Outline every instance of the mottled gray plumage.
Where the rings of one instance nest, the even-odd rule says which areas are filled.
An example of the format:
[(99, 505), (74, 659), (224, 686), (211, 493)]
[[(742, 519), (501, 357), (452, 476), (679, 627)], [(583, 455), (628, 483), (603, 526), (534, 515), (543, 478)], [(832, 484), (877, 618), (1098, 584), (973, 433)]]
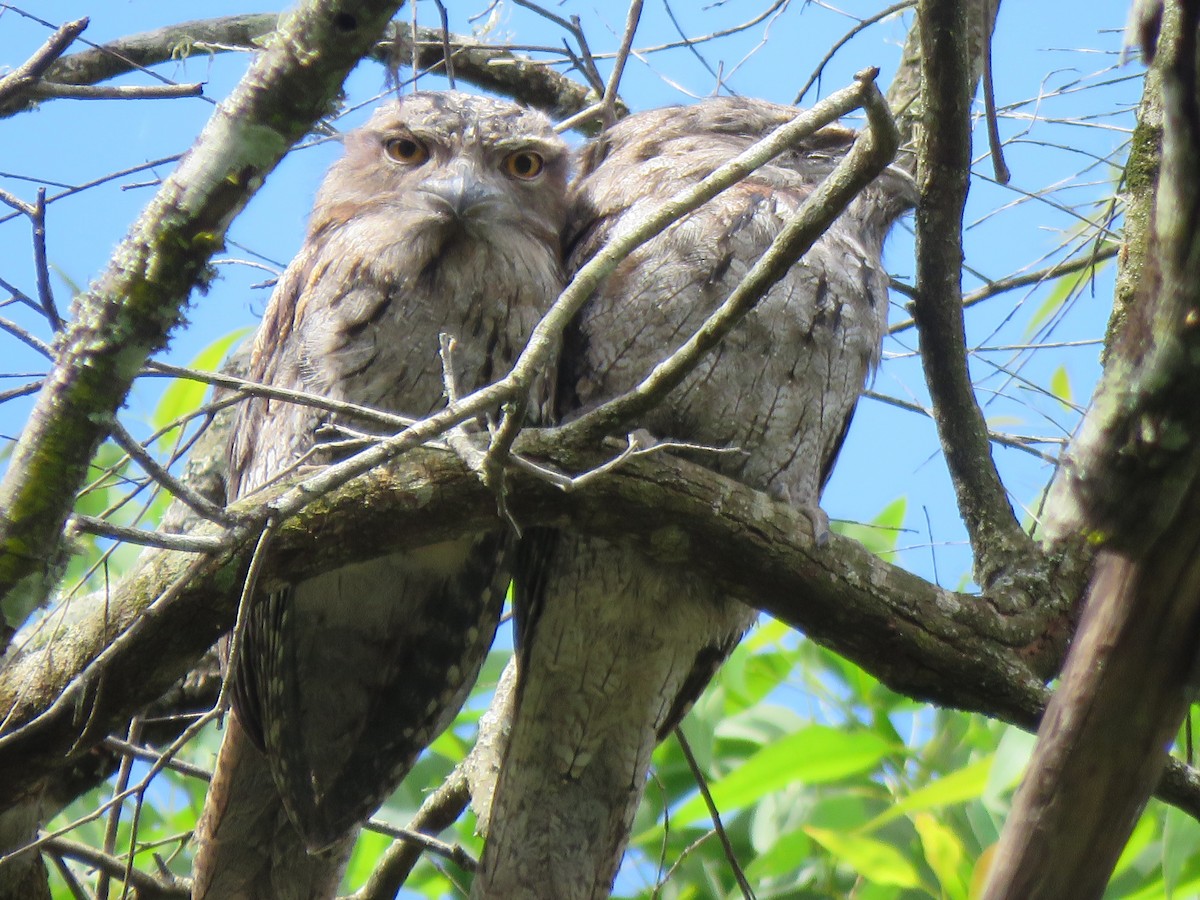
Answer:
[[(318, 193), (304, 247), (277, 285), (259, 331), (251, 372), (253, 380), (419, 417), (444, 405), (439, 334), (457, 338), (456, 375), (459, 390), (471, 390), (503, 375), (562, 286), (560, 236), (565, 214), (566, 149), (545, 117), (509, 103), (451, 92), (413, 95), (379, 110), (365, 127), (347, 136), (345, 157), (333, 166)], [(305, 898), (331, 895), (350, 843), (346, 836), (395, 788), (424, 746), (454, 718), (490, 646), (509, 579), (510, 538), (496, 529), (347, 567), (293, 586), (256, 604), (235, 676), (236, 702), (200, 827), (195, 897)], [(259, 398), (245, 404), (230, 445), (230, 498), (244, 497), (298, 462), (327, 462), (330, 454), (314, 450), (314, 430), (331, 417), (311, 407)]]
[[(487, 845), (473, 898), (580, 900), (608, 896), (641, 795), (654, 745), (677, 723), (756, 615), (687, 567), (652, 561), (629, 546), (559, 532), (517, 581), (529, 618), (524, 627), (522, 684), (510, 744), (495, 796)], [(880, 260), (883, 238), (896, 217), (911, 205), (911, 184), (902, 173), (888, 172), (862, 193), (812, 249), (662, 405), (638, 423), (658, 437), (742, 448), (746, 454), (700, 455), (696, 459), (769, 493), (813, 511), (866, 377), (879, 358), (887, 304), (887, 277)], [(665, 231), (621, 263), (588, 305), (564, 344), (560, 392), (567, 404), (585, 409), (630, 388), (689, 336), (736, 285), (813, 188), (847, 150), (855, 133), (830, 126)], [(598, 250), (619, 222), (651, 210), (796, 115), (794, 109), (758, 101), (725, 98), (632, 116), (615, 126), (586, 151), (572, 195), (570, 270), (576, 270)]]

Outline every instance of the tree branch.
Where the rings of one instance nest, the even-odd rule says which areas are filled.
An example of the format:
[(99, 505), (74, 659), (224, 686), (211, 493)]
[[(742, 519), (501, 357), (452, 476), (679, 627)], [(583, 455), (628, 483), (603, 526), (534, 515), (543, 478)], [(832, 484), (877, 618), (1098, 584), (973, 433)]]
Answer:
[(1077, 531), (1104, 542), (1078, 634), (1039, 733), (1038, 742), (1001, 837), (984, 896), (990, 900), (1012, 897), (1046, 900), (1063, 896), (1098, 899), (1164, 765), (1166, 752), (1196, 694), (1200, 640), (1200, 414), (1195, 400), (1200, 381), (1200, 288), (1194, 276), (1200, 263), (1200, 107), (1196, 93), (1200, 1), (1183, 0), (1170, 5), (1158, 55), (1164, 117), (1162, 164), (1153, 213), (1154, 223), (1136, 304), (1130, 308), (1094, 400), (1050, 492), (1050, 527), (1059, 537)]
[[(100, 47), (66, 56), (46, 68), (40, 80), (24, 80), (8, 99), (0, 95), (0, 119), (31, 108), (41, 96), (54, 89), (44, 85), (91, 85), (137, 70), (198, 53), (212, 54), (242, 50), (258, 50), (281, 20), (276, 13), (239, 15), (186, 22), (117, 39)], [(557, 120), (582, 111), (598, 98), (594, 93), (545, 65), (499, 48), (480, 45), (469, 38), (451, 35), (449, 41), (456, 76), (487, 90), (498, 92), (544, 111)], [(444, 63), (444, 47), (441, 30), (421, 28), (417, 33), (418, 41), (415, 56), (410, 28), (403, 23), (390, 23), (380, 40), (364, 53), (386, 65), (408, 64), (414, 59), (423, 69), (432, 69)]]
[[(948, 706), (983, 711), (1031, 727), (1045, 695), (1040, 678), (1054, 672), (1068, 617), (1043, 610), (1008, 616), (982, 598), (945, 591), (870, 555), (859, 544), (833, 535), (827, 547), (811, 547), (812, 524), (804, 513), (694, 465), (659, 455), (634, 460), (582, 490), (566, 493), (535, 476), (514, 470), (510, 476), (512, 510), (522, 523), (565, 525), (614, 539), (641, 540), (643, 546), (686, 547), (693, 564), (727, 584), (730, 591), (859, 663), (896, 690)], [(247, 547), (211, 559), (177, 551), (148, 550), (128, 577), (107, 596), (94, 598), (65, 638), (38, 637), (0, 676), (0, 708), (8, 718), (0, 742), (0, 807), (44, 775), (72, 762), (176, 680), (232, 624)], [(398, 463), (355, 480), (283, 524), (265, 564), (263, 587), (278, 585), (280, 572), (299, 580), (350, 562), (496, 525), (495, 497), (451, 453), (422, 447)], [(569, 471), (592, 469), (604, 454), (562, 446), (553, 432), (523, 434), (515, 449)], [(231, 507), (231, 512), (254, 516), (247, 506), (271, 504), (269, 495)], [(1078, 573), (1063, 571), (1057, 578), (1078, 583)]]
[(975, 397), (968, 366), (961, 289), (962, 259), (962, 218), (970, 177), (970, 107), (973, 85), (969, 68), (968, 11), (960, 2), (926, 0), (918, 5), (921, 35), (922, 101), (928, 126), (918, 132), (917, 282), (913, 312), (920, 336), (922, 360), (940, 441), (974, 553), (976, 581), (985, 589), (1037, 558), (1034, 543), (1020, 528), (991, 455), (986, 421)]

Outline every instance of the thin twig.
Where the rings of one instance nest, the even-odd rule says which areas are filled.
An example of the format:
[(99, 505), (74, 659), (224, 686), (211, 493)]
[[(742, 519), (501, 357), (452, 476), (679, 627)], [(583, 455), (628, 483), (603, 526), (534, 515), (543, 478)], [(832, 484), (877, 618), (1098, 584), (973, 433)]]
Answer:
[[(114, 854), (123, 804), (113, 801), (110, 807), (103, 840), (103, 852), (107, 857)], [(118, 796), (128, 788), (129, 778), (133, 762), (132, 757), (124, 756), (120, 761), (112, 795)], [(101, 867), (96, 886), (96, 900), (107, 900), (109, 890), (111, 872)], [(142, 727), (139, 717), (135, 716), (130, 721), (127, 733), (127, 740), (131, 743), (136, 743), (140, 738)], [(124, 881), (128, 884), (128, 875), (124, 874)], [(136, 829), (132, 835), (136, 838)]]
[[(79, 185), (65, 186), (64, 190), (47, 198), (47, 205), (70, 196), (135, 173), (176, 162), (181, 158), (182, 154), (174, 155), (139, 164), (119, 171), (113, 172)], [(15, 212), (0, 217), (0, 225), (11, 220), (21, 213)]]
[(235, 623), (228, 642), (228, 654), (226, 664), (226, 674), (215, 707), (219, 714), (228, 708), (228, 694), (231, 689), (233, 678), (238, 669), (244, 647), (245, 633), (267, 549), (278, 528), (278, 520), (269, 518), (262, 529), (252, 555), (243, 583), (236, 614)]
[(152, 479), (160, 484), (174, 497), (178, 499), (199, 516), (222, 525), (231, 525), (233, 520), (223, 508), (199, 494), (159, 464), (141, 443), (136, 440), (114, 416), (111, 422), (111, 437)]
[(414, 816), (404, 836), (392, 844), (384, 854), (365, 885), (352, 896), (354, 900), (392, 900), (421, 856), (423, 849), (437, 850), (428, 845), (426, 831), (439, 831), (453, 823), (466, 808), (470, 799), (467, 780), (460, 762), (438, 789), (428, 796)]
[(63, 324), (56, 307), (50, 283), (46, 241), (45, 211), (46, 207), (46, 187), (38, 187), (37, 198), (30, 215), (33, 228), (33, 245), (38, 294), (42, 310), (54, 331), (60, 330)]
[[(988, 437), (994, 443), (1023, 451), (1047, 463), (1056, 464), (1057, 458), (1029, 446), (1030, 439), (988, 430)], [(932, 410), (913, 402), (907, 401), (871, 390), (863, 391), (864, 397), (910, 412), (914, 412), (931, 419), (933, 418)], [(1036, 438), (1036, 440), (1048, 443), (1059, 443), (1059, 439)]]
[(0, 201), (16, 210), (21, 214), (32, 217), (34, 213), (34, 207), (30, 204), (13, 194), (3, 189), (0, 189)]
[[(1120, 250), (1120, 244), (1113, 242), (1097, 248), (1095, 252), (1084, 257), (1069, 260), (1024, 274), (995, 280), (990, 280), (982, 287), (965, 295), (961, 307), (966, 309), (992, 297), (1008, 291), (1032, 285), (1038, 285), (1065, 275), (1089, 269), (1101, 262), (1116, 257)], [(916, 322), (912, 319), (906, 319), (889, 327), (888, 334), (892, 335), (914, 327)], [(909, 288), (903, 292), (915, 296), (915, 289)]]
[(558, 15), (531, 0), (512, 0), (516, 5), (529, 9), (568, 32), (578, 43), (580, 50), (579, 57), (567, 48), (570, 58), (576, 63), (576, 68), (596, 93), (603, 96), (605, 88), (604, 81), (595, 64), (595, 58), (591, 51), (577, 15), (568, 20)]
[(171, 880), (160, 879), (140, 870), (127, 871), (124, 862), (116, 857), (83, 843), (58, 836), (46, 838), (41, 845), (56, 854), (73, 859), (100, 870), (103, 876), (126, 878), (125, 884), (137, 891), (139, 897), (186, 900), (190, 895), (190, 886), (186, 880), (172, 876)]
[[(447, 12), (442, 0), (434, 0), (440, 19), (444, 62), (449, 88), (453, 91), (456, 87), (453, 56), (450, 43), (450, 33)], [(414, 1), (414, 10), (416, 5)]]
[[(102, 745), (106, 748), (129, 757), (155, 763), (162, 757), (162, 753), (156, 750), (141, 747), (118, 738), (110, 736), (103, 741)], [(179, 760), (169, 760), (163, 768), (210, 783), (213, 774), (204, 768)]]
[(617, 120), (616, 107), (620, 82), (628, 60), (643, 8), (643, 0), (632, 0), (629, 6), (622, 41), (617, 54), (610, 77), (605, 87), (603, 98), (604, 116), (603, 120), (605, 127), (610, 127)]
[(478, 862), (460, 845), (450, 844), (426, 834), (407, 828), (396, 827), (377, 820), (371, 820), (366, 826), (372, 831), (400, 840), (410, 842), (453, 862), (466, 872), (475, 872)]
[(203, 83), (144, 85), (73, 85), (44, 81), (40, 81), (26, 89), (29, 96), (36, 99), (117, 100), (168, 99), (203, 96)]
[(0, 318), (0, 329), (9, 333), (28, 346), (48, 359), (53, 361), (54, 355), (50, 345), (44, 342), (30, 332), (8, 319)]
[(193, 380), (233, 390), (247, 397), (254, 396), (282, 400), (378, 424), (395, 429), (407, 428), (416, 424), (419, 420), (386, 412), (367, 406), (335, 400), (316, 394), (274, 387), (223, 373), (202, 371), (151, 360), (146, 363), (145, 375), (166, 375)]
[(90, 894), (83, 886), (73, 872), (66, 864), (64, 860), (64, 854), (51, 848), (48, 853), (58, 873), (66, 884), (74, 900), (92, 900)]
[(861, 20), (835, 43), (822, 58), (804, 85), (797, 93), (793, 101), (796, 105), (800, 104), (807, 93), (820, 79), (824, 69), (845, 44), (867, 28), (905, 9), (915, 5), (916, 0), (902, 0), (879, 12)]
[(999, 132), (994, 90), (992, 56), (992, 42), (990, 33), (984, 33), (981, 41), (982, 85), (989, 146), (995, 179), (999, 184), (1007, 185), (1012, 176), (1004, 158), (1003, 145)]
[[(485, 469), (485, 453), (473, 445), (464, 423), (457, 423), (447, 430), (444, 437), (447, 445), (463, 462), (472, 471), (486, 484), (488, 480)], [(443, 387), (448, 404), (457, 404), (461, 399), (457, 384), (455, 364), (456, 340), (451, 334), (439, 334), (439, 354), (442, 370)]]
[(152, 532), (120, 525), (100, 518), (82, 514), (73, 514), (68, 520), (67, 527), (83, 533), (96, 535), (139, 546), (206, 554), (219, 552), (231, 548), (234, 542), (232, 537), (205, 535), (179, 535), (156, 531)]
[(705, 777), (696, 760), (688, 742), (681, 728), (675, 727), (674, 733), (707, 808), (716, 833), (722, 845), (726, 858), (730, 865), (743, 897), (747, 900), (754, 900), (755, 895), (736, 856), (735, 851), (722, 823), (719, 811), (714, 802)]

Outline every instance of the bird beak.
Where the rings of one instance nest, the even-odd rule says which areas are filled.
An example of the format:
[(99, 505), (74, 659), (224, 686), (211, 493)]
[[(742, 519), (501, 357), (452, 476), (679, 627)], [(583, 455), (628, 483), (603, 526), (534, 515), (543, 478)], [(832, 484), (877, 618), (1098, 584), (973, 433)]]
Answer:
[(497, 199), (497, 191), (491, 186), (461, 172), (456, 172), (441, 178), (429, 179), (420, 185), (421, 191), (430, 197), (435, 207), (449, 213), (458, 220), (463, 220), (469, 217), (471, 213)]

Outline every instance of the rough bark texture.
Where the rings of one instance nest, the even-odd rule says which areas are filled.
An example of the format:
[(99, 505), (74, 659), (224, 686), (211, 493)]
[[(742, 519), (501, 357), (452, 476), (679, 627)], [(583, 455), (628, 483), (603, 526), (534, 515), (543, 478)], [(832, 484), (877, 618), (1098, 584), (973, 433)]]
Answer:
[(1155, 201), (1154, 227), (1135, 306), (1129, 309), (1097, 394), (1051, 492), (1052, 527), (1060, 534), (1078, 529), (1107, 545), (1098, 561), (1080, 630), (1044, 719), (1034, 755), (1003, 832), (985, 893), (987, 900), (1099, 897), (1167, 758), (1165, 753), (1195, 693), (1200, 629), (1200, 451), (1200, 418), (1195, 400), (1200, 383), (1200, 289), (1194, 276), (1200, 261), (1200, 107), (1197, 103), (1197, 30), (1200, 2), (1174, 3), (1159, 49), (1164, 126), (1162, 172)]
[[(833, 535), (823, 548), (811, 546), (812, 524), (806, 515), (701, 467), (665, 457), (635, 460), (586, 489), (568, 494), (530, 475), (511, 475), (511, 509), (523, 525), (568, 523), (594, 534), (653, 548), (676, 560), (683, 553), (741, 597), (856, 661), (897, 690), (954, 707), (983, 711), (1031, 728), (1045, 694), (1041, 678), (1055, 671), (1068, 624), (1062, 609), (1006, 615), (985, 598), (946, 591), (875, 557), (855, 542)], [(152, 549), (107, 599), (98, 596), (81, 609), (79, 623), (51, 645), (32, 648), (0, 675), (0, 708), (11, 711), (9, 732), (0, 739), (0, 805), (29, 790), (41, 776), (69, 764), (181, 676), (233, 621), (240, 574), (251, 549), (243, 547), (198, 564), (196, 554)], [(429, 449), (410, 452), (401, 463), (353, 481), (283, 526), (266, 561), (264, 590), (280, 584), (280, 571), (299, 578), (387, 552), (476, 530), (495, 519), (495, 498), (450, 453)], [(551, 448), (547, 437), (527, 432), (517, 446), (521, 452), (549, 460), (569, 471), (585, 471), (601, 461), (600, 454)], [(1069, 567), (1057, 575), (1061, 591), (1081, 582), (1082, 573)], [(95, 690), (101, 670), (105, 690)]]

